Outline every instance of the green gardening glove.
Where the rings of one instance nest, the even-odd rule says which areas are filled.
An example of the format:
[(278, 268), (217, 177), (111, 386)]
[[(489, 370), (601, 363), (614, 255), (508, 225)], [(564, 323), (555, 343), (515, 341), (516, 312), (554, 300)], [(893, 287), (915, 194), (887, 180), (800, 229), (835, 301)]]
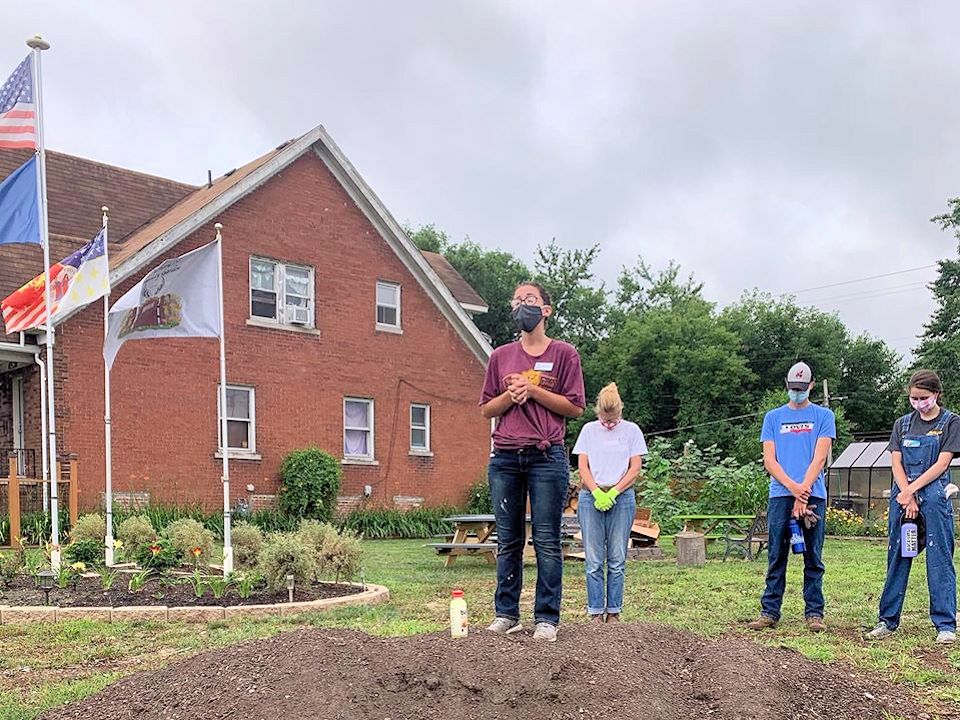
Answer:
[(620, 495), (620, 491), (617, 490), (616, 487), (612, 487), (606, 493), (610, 503), (611, 508), (615, 505), (617, 497)]
[(591, 493), (594, 499), (594, 504), (596, 509), (602, 512), (609, 510), (614, 505), (605, 491), (597, 487)]

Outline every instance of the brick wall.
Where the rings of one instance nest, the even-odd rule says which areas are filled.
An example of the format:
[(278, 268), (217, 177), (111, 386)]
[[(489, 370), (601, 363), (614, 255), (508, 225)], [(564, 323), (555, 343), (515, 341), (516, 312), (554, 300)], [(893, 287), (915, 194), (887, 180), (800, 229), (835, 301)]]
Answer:
[[(364, 485), (372, 485), (372, 504), (391, 505), (394, 497), (424, 497), (427, 505), (461, 502), (467, 486), (482, 475), (487, 460), (489, 427), (476, 406), (484, 368), (315, 154), (309, 153), (216, 219), (223, 223), (228, 383), (256, 387), (256, 445), (262, 460), (231, 460), (232, 497), (276, 493), (280, 460), (290, 450), (315, 445), (342, 457), (342, 404), (344, 395), (375, 399), (375, 467), (345, 466), (343, 496), (362, 495)], [(114, 486), (120, 492), (149, 492), (154, 502), (200, 502), (212, 508), (222, 504), (221, 461), (216, 458), (218, 347), (216, 339), (128, 341), (120, 351), (112, 373)], [(102, 329), (102, 306), (97, 303), (69, 321), (58, 336), (59, 437), (62, 449), (80, 454), (82, 504), (90, 507), (100, 503), (104, 477)], [(253, 254), (314, 267), (317, 335), (249, 326), (249, 258)], [(375, 283), (382, 278), (402, 285), (402, 335), (375, 331)], [(430, 403), (432, 457), (409, 456), (409, 403)], [(210, 242), (214, 233), (210, 226), (183, 241), (165, 257), (172, 257)], [(115, 299), (135, 283), (137, 276), (113, 291)]]

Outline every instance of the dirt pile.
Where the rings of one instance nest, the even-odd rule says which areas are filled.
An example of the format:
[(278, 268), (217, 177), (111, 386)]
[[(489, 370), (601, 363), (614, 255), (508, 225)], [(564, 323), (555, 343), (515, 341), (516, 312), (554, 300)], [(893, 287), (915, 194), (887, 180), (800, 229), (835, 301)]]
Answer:
[(43, 720), (195, 720), (229, 717), (248, 720), (401, 720), (447, 718), (462, 720), (560, 720), (594, 718), (680, 720), (699, 718), (750, 720), (867, 720), (891, 715), (903, 718), (926, 718), (904, 692), (878, 677), (812, 662), (792, 651), (759, 646), (737, 636), (711, 642), (684, 632), (655, 626), (624, 624), (616, 626), (565, 625), (556, 644), (534, 643), (527, 632), (506, 638), (479, 632), (457, 642), (442, 634), (382, 639), (350, 631), (309, 629), (202, 654), (158, 671), (135, 674), (80, 703), (43, 715)]

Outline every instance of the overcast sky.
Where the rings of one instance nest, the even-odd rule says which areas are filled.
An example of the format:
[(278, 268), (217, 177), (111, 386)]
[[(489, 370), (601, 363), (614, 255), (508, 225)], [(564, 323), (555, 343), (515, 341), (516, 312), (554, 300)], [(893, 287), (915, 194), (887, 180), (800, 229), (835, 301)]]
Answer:
[[(440, 0), (417, 2), (100, 2), (92, 3), (27, 2), (0, 27), (0, 74), (7, 74), (25, 54), (24, 37), (39, 32), (54, 44), (43, 60), (47, 147), (196, 184), (234, 167), (322, 123), (400, 222), (435, 223), (455, 239), (470, 238), (531, 260), (536, 246), (555, 237), (563, 247), (602, 246), (598, 276), (612, 285), (621, 266), (641, 255), (656, 267), (674, 259), (706, 284), (707, 297), (726, 304), (753, 287), (781, 293), (924, 266), (957, 252), (955, 240), (928, 221), (960, 192), (960, 3), (849, 2), (504, 2)], [(928, 269), (799, 294), (798, 299), (838, 313), (854, 331), (865, 330), (908, 352), (931, 310)]]

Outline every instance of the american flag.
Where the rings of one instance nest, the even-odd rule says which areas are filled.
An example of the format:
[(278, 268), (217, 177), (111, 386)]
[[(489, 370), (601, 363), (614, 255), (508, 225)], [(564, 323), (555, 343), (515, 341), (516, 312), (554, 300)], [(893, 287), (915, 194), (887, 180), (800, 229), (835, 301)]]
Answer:
[(35, 149), (37, 144), (36, 113), (32, 73), (32, 55), (28, 55), (17, 67), (13, 73), (0, 88), (0, 148), (24, 148)]

